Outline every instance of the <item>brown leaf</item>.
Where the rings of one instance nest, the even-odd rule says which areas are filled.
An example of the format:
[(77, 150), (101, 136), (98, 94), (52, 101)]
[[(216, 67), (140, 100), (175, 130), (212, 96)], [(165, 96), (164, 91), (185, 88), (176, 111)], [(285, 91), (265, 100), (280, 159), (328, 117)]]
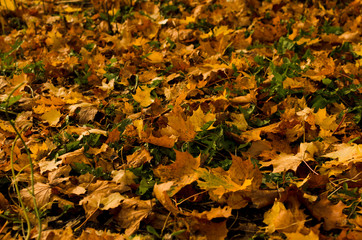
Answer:
[(328, 231), (332, 229), (339, 229), (345, 227), (346, 227), (347, 221), (347, 216), (343, 213), (343, 209), (349, 207), (342, 202), (341, 201), (336, 204), (334, 204), (330, 201), (328, 200), (327, 195), (328, 194), (323, 194), (320, 196), (321, 200), (315, 203), (306, 202), (306, 207), (311, 211), (312, 215), (320, 221), (324, 219), (323, 228)]
[(132, 235), (138, 229), (141, 222), (143, 220), (149, 216), (152, 210), (152, 205), (154, 204), (151, 200), (147, 200), (143, 201), (136, 198), (133, 198), (129, 199), (124, 199), (122, 203), (121, 204), (121, 209), (117, 215), (115, 216), (115, 220), (121, 227), (126, 229), (124, 233), (128, 236)]
[[(52, 205), (52, 188), (49, 184), (45, 184), (40, 182), (36, 182), (34, 186), (34, 194), (38, 208), (43, 208), (50, 209)], [(21, 195), (25, 204), (29, 207), (33, 209), (34, 207), (33, 197), (30, 191), (32, 191), (31, 190), (27, 188), (23, 188), (20, 192)]]
[(166, 131), (166, 129), (161, 129), (161, 133), (163, 133), (169, 136), (173, 135), (173, 134), (177, 136), (182, 141), (189, 141), (193, 140), (196, 135), (195, 129), (192, 123), (188, 120), (184, 120), (182, 108), (178, 105), (174, 107), (174, 108), (170, 114), (168, 114), (168, 126), (174, 131)]
[(198, 218), (194, 218), (191, 220), (189, 220), (191, 234), (197, 238), (195, 239), (202, 239), (219, 240), (223, 240), (227, 237), (228, 230), (226, 226), (226, 221), (219, 222), (217, 223), (209, 221), (201, 220), (196, 219)]
[(142, 149), (135, 152), (133, 154), (126, 157), (128, 165), (133, 168), (136, 168), (142, 165), (147, 162), (149, 162), (151, 161), (153, 157), (150, 154), (146, 149), (142, 148)]
[(174, 183), (173, 181), (170, 181), (165, 183), (159, 184), (155, 184), (154, 187), (153, 191), (157, 200), (169, 211), (176, 215), (180, 212), (179, 210), (174, 204), (167, 193), (171, 190)]
[(227, 218), (231, 216), (232, 214), (231, 215), (232, 208), (231, 208), (227, 206), (223, 208), (219, 207), (220, 208), (213, 208), (209, 211), (205, 211), (201, 212), (200, 213), (195, 210), (190, 214), (187, 215), (192, 216), (202, 219), (211, 220), (215, 218)]

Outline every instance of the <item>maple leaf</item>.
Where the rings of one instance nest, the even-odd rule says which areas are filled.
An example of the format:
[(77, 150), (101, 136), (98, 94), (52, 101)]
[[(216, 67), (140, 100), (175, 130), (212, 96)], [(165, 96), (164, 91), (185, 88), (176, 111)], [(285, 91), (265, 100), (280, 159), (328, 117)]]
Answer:
[(113, 143), (118, 141), (120, 138), (121, 133), (120, 132), (117, 128), (115, 128), (110, 132), (108, 134), (108, 139), (106, 141), (107, 145), (109, 143)]
[(355, 162), (362, 161), (362, 144), (354, 144), (352, 145), (344, 143), (343, 144), (335, 145), (336, 151), (331, 152), (321, 156), (336, 159), (338, 159), (338, 161), (334, 161), (333, 163), (339, 163), (348, 164), (348, 162), (353, 161)]
[(313, 216), (319, 220), (324, 219), (323, 228), (328, 231), (332, 229), (345, 227), (347, 223), (347, 217), (343, 212), (343, 210), (349, 206), (346, 205), (341, 201), (338, 202), (338, 204), (334, 204), (329, 200), (328, 199), (328, 194), (323, 194), (319, 197), (321, 198), (318, 202), (314, 202), (312, 203), (308, 201), (306, 201), (306, 206), (311, 212)]
[[(199, 108), (197, 110), (193, 112), (193, 114), (189, 119), (190, 121), (194, 127), (195, 131), (202, 131), (201, 127), (206, 123), (210, 122), (211, 121), (215, 121), (215, 119), (216, 115), (211, 113), (204, 114), (201, 108), (201, 106), (199, 106)], [(214, 128), (216, 127), (210, 126), (205, 130), (209, 130)]]
[(137, 101), (142, 107), (146, 107), (150, 105), (150, 104), (154, 102), (154, 99), (151, 98), (151, 92), (154, 88), (152, 87), (150, 88), (146, 86), (143, 86), (141, 90), (141, 87), (138, 87), (136, 91), (136, 94), (132, 95), (135, 101)]
[(317, 125), (326, 130), (334, 131), (337, 127), (338, 126), (336, 122), (336, 116), (328, 116), (325, 108), (323, 109), (319, 109), (317, 113), (315, 115), (315, 121)]
[(233, 113), (229, 115), (231, 116), (232, 121), (227, 121), (225, 122), (229, 125), (235, 125), (239, 130), (244, 131), (247, 129), (248, 125), (248, 124), (245, 119), (244, 114), (237, 114)]
[(154, 186), (153, 192), (154, 192), (156, 199), (169, 211), (176, 215), (181, 212), (179, 210), (172, 201), (168, 193), (168, 192), (172, 192), (173, 188), (173, 185), (176, 183), (173, 181), (169, 181), (164, 183), (158, 184), (156, 183)]
[(224, 170), (220, 169), (211, 169), (209, 172), (208, 170), (203, 168), (198, 168), (197, 172), (200, 178), (204, 181), (198, 180), (198, 186), (202, 189), (208, 190), (209, 191), (219, 198), (223, 196), (226, 193), (231, 192), (235, 192), (243, 190), (246, 190), (252, 183), (252, 179), (248, 179), (243, 182), (242, 185), (240, 185), (232, 180), (231, 178)]
[(264, 218), (263, 222), (268, 225), (266, 231), (267, 232), (272, 233), (276, 231), (277, 230), (285, 230), (288, 232), (292, 231), (287, 228), (294, 222), (293, 219), (293, 213), (289, 210), (287, 210), (283, 203), (278, 201), (276, 201), (273, 206), (269, 211), (264, 214)]
[(226, 221), (216, 222), (201, 220), (197, 218), (190, 218), (192, 219), (188, 219), (188, 225), (189, 225), (191, 229), (190, 230), (193, 236), (194, 236), (198, 239), (222, 240), (227, 237), (228, 230), (226, 225)]
[[(34, 186), (34, 194), (38, 208), (43, 208), (50, 209), (52, 205), (52, 201), (53, 197), (52, 192), (52, 187), (48, 184), (37, 182)], [(20, 191), (20, 192), (25, 204), (32, 209), (34, 209), (34, 203), (32, 194), (30, 193), (30, 189), (25, 188)]]
[(154, 170), (154, 174), (159, 177), (160, 177), (162, 182), (175, 181), (171, 191), (169, 191), (170, 196), (172, 196), (178, 192), (181, 188), (193, 182), (197, 179), (198, 175), (195, 171), (200, 165), (200, 157), (193, 158), (191, 154), (187, 152), (182, 152), (175, 150), (176, 158), (175, 162), (169, 165), (165, 166), (161, 165)]
[(81, 148), (76, 150), (72, 152), (67, 153), (60, 156), (59, 159), (61, 159), (63, 164), (73, 164), (77, 162), (77, 163), (81, 163), (90, 164), (90, 160), (84, 155), (84, 149), (83, 147)]
[(302, 236), (310, 230), (304, 225), (306, 221), (306, 216), (300, 208), (300, 203), (297, 196), (289, 192), (288, 201), (287, 199), (288, 210), (283, 203), (278, 201), (274, 202), (272, 208), (264, 214), (264, 220), (263, 222), (267, 224), (266, 232), (271, 233), (276, 231), (286, 233), (303, 233)]
[[(84, 230), (83, 230), (81, 234), (78, 238), (75, 239), (80, 240), (124, 240), (128, 238), (124, 236), (124, 234), (115, 233), (111, 233), (110, 231), (97, 230), (93, 228), (88, 228)], [(64, 235), (64, 237), (62, 238), (56, 238), (59, 239), (63, 240), (67, 239), (71, 240), (73, 238), (69, 238), (68, 235)], [(136, 239), (138, 238), (136, 235)]]
[(42, 119), (48, 123), (49, 123), (49, 125), (54, 127), (55, 126), (57, 125), (60, 119), (61, 115), (60, 111), (54, 109), (46, 112), (41, 116)]
[(78, 203), (83, 206), (87, 216), (97, 216), (92, 214), (98, 209), (108, 210), (110, 208), (114, 208), (120, 205), (120, 203), (125, 197), (119, 194), (129, 190), (129, 187), (122, 185), (118, 185), (114, 183), (107, 181), (102, 181), (98, 180), (97, 182), (90, 184), (87, 190), (89, 194)]
[[(73, 1), (61, 4), (24, 0), (26, 8), (18, 8), (15, 0), (0, 0), (0, 90), (0, 169), (5, 178), (17, 184), (26, 210), (19, 208), (20, 204), (11, 205), (10, 196), (18, 196), (13, 188), (2, 188), (0, 194), (0, 213), (8, 218), (2, 229), (8, 239), (21, 235), (33, 237), (37, 235), (34, 215), (33, 196), (39, 203), (44, 228), (40, 239), (149, 239), (152, 233), (156, 238), (205, 239), (227, 239), (241, 231), (244, 238), (254, 238), (261, 227), (252, 208), (265, 213), (265, 238), (310, 239), (327, 238), (331, 231), (337, 239), (360, 239), (362, 228), (361, 211), (353, 207), (360, 202), (360, 196), (347, 192), (360, 192), (361, 153), (359, 120), (360, 74), (362, 60), (360, 0), (336, 5), (335, 1), (195, 1), (127, 1), (95, 0), (87, 1), (94, 12), (75, 5)], [(79, 225), (76, 212), (67, 210), (69, 206), (82, 206), (86, 228), (74, 235), (71, 227), (51, 229), (46, 224), (58, 219), (59, 209), (66, 211), (68, 225)], [(137, 197), (140, 178), (127, 168), (142, 166), (143, 171), (157, 178), (152, 193)], [(96, 222), (108, 216), (124, 234), (112, 233), (103, 228), (91, 229), (89, 222)], [(205, 127), (216, 121), (226, 134), (211, 142), (213, 125)], [(27, 210), (31, 225), (22, 227), (12, 216), (16, 214), (23, 216)], [(283, 186), (277, 188), (286, 171), (294, 171), (297, 178), (283, 179)], [(246, 208), (245, 220), (234, 216), (240, 208)], [(176, 161), (164, 165), (158, 160), (167, 161), (175, 149)], [(340, 198), (336, 205), (328, 200), (329, 194)], [(317, 222), (313, 227), (304, 223), (312, 217)], [(345, 111), (347, 102), (349, 111), (339, 121), (338, 116)], [(207, 150), (213, 142), (215, 152), (211, 155)], [(157, 198), (161, 208), (153, 209)], [(31, 176), (35, 181), (33, 187), (28, 183)], [(20, 135), (10, 126), (13, 121)], [(299, 200), (308, 211), (303, 212)], [(59, 193), (66, 195), (68, 200), (61, 198)], [(32, 165), (27, 155), (29, 149)], [(348, 184), (340, 189), (346, 179)]]
[(173, 108), (172, 112), (167, 115), (169, 128), (163, 128), (159, 131), (163, 134), (169, 136), (175, 135), (176, 136), (182, 141), (192, 141), (196, 135), (193, 124), (192, 123), (189, 119), (185, 120), (184, 119), (183, 112), (181, 107), (177, 105)]
[(56, 161), (56, 159), (51, 160), (53, 161), (48, 161), (44, 159), (43, 159), (39, 161), (40, 173), (43, 174), (43, 173), (48, 171), (52, 171), (58, 168), (58, 165), (62, 163), (61, 161)]
[(317, 142), (312, 142), (310, 143), (301, 143), (299, 152), (296, 155), (292, 154), (281, 153), (275, 158), (268, 162), (262, 162), (260, 163), (264, 166), (268, 166), (273, 165), (273, 172), (275, 173), (279, 173), (284, 171), (291, 170), (296, 171), (301, 162), (306, 161), (310, 161), (310, 160), (314, 161), (314, 154), (318, 154), (322, 150), (323, 146), (324, 145)]
[(126, 228), (125, 233), (128, 237), (132, 234), (138, 229), (140, 224), (143, 219), (147, 218), (150, 214), (154, 203), (150, 200), (140, 200), (136, 198), (132, 198), (128, 199), (124, 199), (121, 205), (121, 209), (117, 215), (116, 214), (115, 219), (120, 226), (120, 227), (125, 228)]
[(231, 155), (232, 159), (232, 163), (228, 171), (227, 171), (229, 176), (237, 183), (241, 184), (245, 181), (252, 178), (251, 189), (259, 189), (259, 187), (262, 181), (262, 175), (258, 167), (252, 163), (250, 159), (243, 160), (242, 158), (234, 155)]
[(152, 132), (148, 137), (141, 139), (145, 142), (146, 142), (159, 146), (168, 148), (172, 148), (174, 146), (176, 139), (176, 137), (173, 138), (173, 136), (166, 136), (156, 137), (152, 135)]
[(47, 144), (44, 142), (42, 143), (38, 143), (28, 144), (30, 145), (29, 148), (32, 154), (31, 155), (32, 159), (36, 159), (36, 160), (40, 158), (45, 154), (43, 153), (47, 153), (49, 149)]
[(135, 184), (135, 181), (134, 181), (137, 177), (134, 173), (128, 170), (124, 170), (120, 169), (121, 170), (116, 170), (112, 171), (112, 177), (114, 178), (111, 180), (118, 184), (123, 184), (128, 186), (129, 185)]
[(355, 144), (349, 145), (351, 144), (342, 143), (344, 144), (338, 144), (333, 146), (335, 150), (326, 154), (322, 155), (322, 157), (326, 157), (334, 159), (333, 160), (325, 162), (321, 167), (320, 171), (325, 174), (326, 173), (330, 176), (334, 175), (336, 176), (340, 174), (349, 166), (350, 166), (350, 163), (357, 163), (362, 161), (362, 145), (360, 144)]

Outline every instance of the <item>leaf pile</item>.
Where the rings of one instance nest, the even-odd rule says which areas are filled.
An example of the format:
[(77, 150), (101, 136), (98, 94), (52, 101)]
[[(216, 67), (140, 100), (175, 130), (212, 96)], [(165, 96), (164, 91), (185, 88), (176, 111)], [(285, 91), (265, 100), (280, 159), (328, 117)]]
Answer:
[[(282, 0), (262, 1), (253, 0), (241, 1), (117, 1), (103, 0), (81, 1), (20, 1), (0, 0), (1, 35), (0, 40), (0, 185), (0, 217), (2, 239), (37, 238), (41, 232), (41, 239), (194, 239), (354, 239), (362, 238), (362, 146), (361, 134), (362, 18), (360, 1), (286, 1)], [(37, 226), (37, 216), (42, 223)]]

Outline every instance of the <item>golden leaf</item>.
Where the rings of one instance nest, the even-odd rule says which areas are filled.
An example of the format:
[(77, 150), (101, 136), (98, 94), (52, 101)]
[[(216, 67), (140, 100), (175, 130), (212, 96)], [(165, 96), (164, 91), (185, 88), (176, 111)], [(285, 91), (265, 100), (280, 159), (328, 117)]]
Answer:
[(42, 119), (48, 123), (49, 123), (49, 125), (54, 127), (55, 126), (57, 125), (60, 119), (61, 115), (60, 111), (59, 111), (55, 109), (48, 111), (44, 113), (41, 117)]
[(164, 61), (162, 53), (158, 52), (151, 52), (147, 57), (148, 60), (152, 63), (162, 63)]
[(239, 130), (244, 131), (247, 129), (248, 125), (248, 124), (245, 119), (244, 114), (240, 113), (241, 114), (231, 113), (230, 116), (233, 121), (227, 121), (226, 123), (229, 125), (235, 125)]
[(16, 10), (16, 6), (13, 0), (0, 0), (0, 6), (2, 7), (4, 6), (6, 10), (14, 11)]
[[(215, 121), (216, 115), (211, 113), (204, 114), (200, 106), (199, 107), (193, 114), (189, 119), (195, 129), (195, 131), (202, 131), (201, 127), (205, 124), (211, 121)], [(206, 129), (209, 130), (214, 128), (216, 127), (210, 126)]]
[(135, 101), (137, 101), (142, 107), (146, 107), (150, 105), (150, 104), (154, 102), (154, 99), (151, 98), (151, 92), (154, 88), (155, 87), (148, 88), (147, 86), (143, 86), (141, 90), (141, 87), (138, 87), (136, 91), (136, 94), (132, 95)]

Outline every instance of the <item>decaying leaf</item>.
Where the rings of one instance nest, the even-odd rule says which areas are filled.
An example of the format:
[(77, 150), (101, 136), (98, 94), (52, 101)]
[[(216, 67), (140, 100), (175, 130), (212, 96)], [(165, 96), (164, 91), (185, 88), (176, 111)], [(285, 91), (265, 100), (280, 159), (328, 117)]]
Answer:
[(151, 212), (153, 204), (151, 200), (145, 200), (147, 201), (140, 200), (136, 198), (133, 198), (129, 199), (124, 199), (121, 204), (121, 209), (115, 218), (117, 222), (121, 227), (126, 229), (125, 232), (126, 235), (129, 236), (135, 232), (139, 227), (141, 221), (148, 217)]

